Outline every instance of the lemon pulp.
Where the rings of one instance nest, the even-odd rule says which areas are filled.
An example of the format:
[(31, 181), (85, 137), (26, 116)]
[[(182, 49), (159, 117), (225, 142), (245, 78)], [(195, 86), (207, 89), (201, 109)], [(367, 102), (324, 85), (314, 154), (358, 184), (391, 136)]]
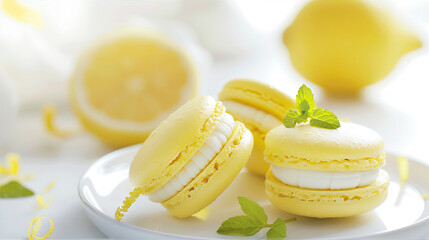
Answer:
[(85, 128), (106, 142), (121, 146), (142, 142), (148, 135), (167, 115), (194, 95), (196, 90), (196, 77), (192, 63), (185, 53), (164, 39), (157, 37), (140, 34), (134, 34), (120, 37), (102, 44), (97, 48), (87, 53), (80, 63), (73, 79), (71, 95), (73, 107)]

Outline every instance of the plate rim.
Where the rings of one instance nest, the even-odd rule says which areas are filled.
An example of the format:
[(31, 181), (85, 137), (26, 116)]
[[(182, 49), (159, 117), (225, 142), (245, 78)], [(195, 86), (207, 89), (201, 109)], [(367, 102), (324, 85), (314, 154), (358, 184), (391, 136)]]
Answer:
[[(86, 199), (83, 195), (82, 189), (83, 185), (83, 181), (84, 177), (88, 175), (88, 172), (107, 161), (111, 159), (116, 155), (120, 155), (124, 152), (125, 153), (135, 149), (138, 150), (140, 144), (133, 145), (118, 149), (102, 156), (89, 166), (87, 170), (83, 173), (79, 179), (77, 192), (78, 190), (78, 195), (81, 201), (81, 204), (88, 209), (94, 214), (114, 224), (118, 224), (123, 227), (133, 229), (131, 230), (141, 231), (166, 237), (174, 238), (191, 239), (195, 239), (212, 240), (213, 238), (200, 237), (176, 234), (163, 232), (129, 224), (115, 219), (107, 215), (103, 212), (98, 209), (94, 208)], [(380, 232), (373, 234), (366, 234), (358, 236), (342, 238), (340, 237), (323, 237), (317, 239), (346, 239), (367, 238), (382, 237), (387, 235), (392, 234), (403, 232), (429, 222), (429, 215), (425, 217), (414, 222), (414, 223), (404, 227), (391, 230), (384, 230)], [(429, 168), (429, 164), (425, 163), (424, 161), (418, 160), (417, 161), (412, 158), (406, 158), (410, 161), (423, 165)], [(397, 157), (402, 155), (390, 152), (385, 155), (390, 156)]]

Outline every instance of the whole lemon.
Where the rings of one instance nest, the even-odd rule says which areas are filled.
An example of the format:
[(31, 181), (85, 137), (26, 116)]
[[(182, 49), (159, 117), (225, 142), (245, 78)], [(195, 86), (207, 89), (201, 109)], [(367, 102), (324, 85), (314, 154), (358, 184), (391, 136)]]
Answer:
[(289, 51), (292, 64), (299, 73), (307, 79), (321, 86), (329, 92), (338, 93), (355, 93), (360, 91), (363, 87), (378, 81), (385, 77), (394, 67), (401, 56), (408, 52), (421, 47), (422, 43), (419, 39), (405, 29), (386, 12), (365, 1), (359, 0), (313, 0), (304, 7), (284, 33), (283, 40)]

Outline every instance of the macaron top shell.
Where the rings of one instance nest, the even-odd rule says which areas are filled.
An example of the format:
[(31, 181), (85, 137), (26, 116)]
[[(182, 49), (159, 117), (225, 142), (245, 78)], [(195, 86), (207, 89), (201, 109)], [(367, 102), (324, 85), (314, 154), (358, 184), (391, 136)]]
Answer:
[(337, 129), (325, 129), (311, 126), (308, 124), (302, 124), (292, 128), (287, 128), (284, 126), (279, 126), (270, 131), (267, 135), (265, 141), (266, 146), (265, 155), (265, 160), (277, 165), (295, 168), (301, 168), (319, 170), (356, 170), (371, 169), (379, 167), (384, 164), (384, 145), (382, 137), (373, 130), (357, 124), (346, 122), (341, 122), (341, 126)]
[(201, 96), (193, 99), (181, 107), (173, 113), (156, 128), (142, 145), (131, 164), (129, 175), (130, 182), (135, 187), (145, 187), (148, 194), (155, 191), (160, 188), (173, 177), (185, 166), (192, 156), (199, 148), (214, 129), (225, 109), (221, 103), (208, 96)]
[(276, 89), (265, 84), (260, 83), (256, 81), (251, 80), (237, 79), (238, 80), (233, 80), (227, 83), (222, 90), (219, 95), (219, 100), (223, 101), (228, 100), (234, 101), (249, 105), (266, 112), (274, 116), (279, 119), (283, 119), (284, 114), (291, 108), (294, 108), (295, 104), (294, 100), (282, 92)]

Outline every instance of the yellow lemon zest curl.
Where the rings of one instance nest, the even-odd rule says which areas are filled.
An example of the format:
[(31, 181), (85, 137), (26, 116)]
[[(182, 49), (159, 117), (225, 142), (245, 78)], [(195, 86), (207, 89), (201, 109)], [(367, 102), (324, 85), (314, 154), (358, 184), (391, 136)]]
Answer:
[(401, 187), (402, 185), (403, 187), (408, 180), (409, 176), (409, 162), (407, 158), (402, 156), (399, 156), (397, 159), (398, 166), (400, 178), (401, 183)]
[(138, 188), (134, 188), (125, 199), (122, 206), (117, 208), (116, 212), (115, 213), (115, 218), (117, 221), (121, 221), (124, 215), (139, 196), (145, 194), (145, 188), (141, 187), (136, 187)]
[[(28, 228), (28, 236), (29, 240), (38, 239), (45, 239), (53, 232), (54, 228), (54, 224), (51, 218), (47, 217), (36, 217), (32, 219)], [(41, 221), (42, 219), (46, 219), (49, 221), (50, 225), (50, 227), (47, 233), (44, 235), (40, 237), (36, 234), (39, 232), (42, 222)]]
[(20, 164), (20, 157), (18, 154), (14, 153), (7, 153), (6, 158), (7, 164), (4, 166), (0, 164), (0, 175), (11, 176), (15, 180), (20, 182), (23, 181), (29, 180), (35, 177), (35, 174), (33, 173), (22, 176), (19, 176)]
[(42, 209), (47, 208), (52, 203), (53, 199), (54, 198), (51, 198), (47, 201), (45, 201), (43, 196), (41, 195), (37, 195), (36, 198), (36, 200), (39, 205)]
[(56, 180), (55, 179), (53, 180), (49, 183), (47, 187), (46, 187), (42, 190), (42, 194), (46, 194), (47, 192), (51, 191), (56, 184)]
[(36, 174), (35, 173), (31, 173), (26, 175), (25, 175), (21, 177), (19, 177), (19, 180), (23, 181), (27, 181), (32, 179), (36, 177)]
[(81, 132), (82, 131), (76, 130), (66, 130), (58, 128), (55, 124), (55, 120), (57, 115), (57, 110), (55, 106), (50, 104), (46, 104), (43, 108), (43, 122), (45, 127), (48, 132), (55, 136), (62, 138), (67, 138), (77, 134)]
[(35, 177), (35, 174), (33, 173), (22, 176), (19, 176), (20, 166), (20, 157), (18, 154), (14, 153), (7, 153), (6, 158), (7, 164), (4, 166), (0, 164), (0, 175), (11, 176), (15, 180), (20, 182), (23, 181), (29, 180)]
[(51, 205), (52, 201), (53, 201), (53, 197), (52, 197), (47, 201), (45, 201), (45, 199), (43, 195), (47, 193), (53, 189), (53, 188), (56, 184), (56, 180), (54, 178), (41, 192), (41, 194), (39, 194), (36, 196), (36, 200), (40, 207), (42, 209), (46, 208)]
[(9, 153), (6, 155), (7, 165), (5, 166), (0, 165), (0, 174), (6, 175), (17, 176), (18, 176), (19, 171), (20, 167), (20, 158), (18, 154), (14, 153)]

